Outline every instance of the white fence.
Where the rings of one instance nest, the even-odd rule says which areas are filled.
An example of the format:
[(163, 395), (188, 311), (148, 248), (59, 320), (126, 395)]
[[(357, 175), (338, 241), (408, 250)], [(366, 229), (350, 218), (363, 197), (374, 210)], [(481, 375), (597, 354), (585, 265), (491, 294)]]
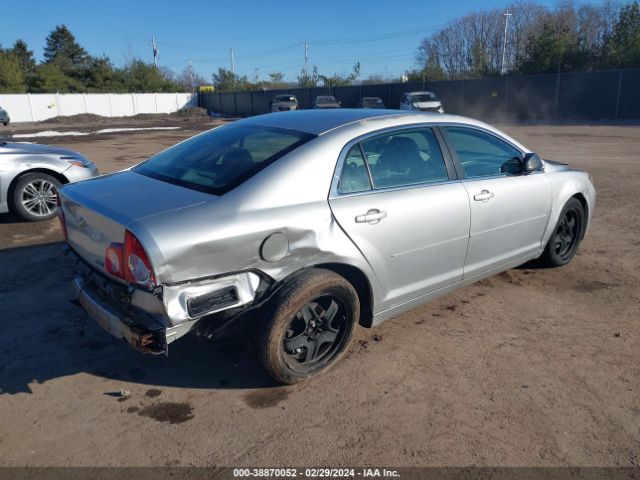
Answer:
[(189, 93), (138, 93), (112, 94), (0, 94), (0, 106), (8, 112), (12, 122), (22, 122), (39, 121), (58, 116), (67, 116), (84, 113), (89, 113), (109, 117), (130, 116), (142, 113), (171, 113), (185, 107), (196, 106), (196, 96)]

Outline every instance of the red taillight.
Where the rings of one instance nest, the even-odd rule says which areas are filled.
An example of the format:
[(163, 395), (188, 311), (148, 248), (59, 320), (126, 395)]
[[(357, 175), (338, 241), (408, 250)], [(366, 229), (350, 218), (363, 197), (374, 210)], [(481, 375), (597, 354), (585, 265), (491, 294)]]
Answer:
[(124, 279), (123, 250), (123, 243), (111, 243), (107, 248), (105, 252), (105, 268), (107, 272), (111, 274)]
[(129, 282), (150, 289), (156, 286), (154, 273), (147, 255), (144, 249), (139, 241), (132, 233), (127, 230), (125, 234), (124, 248), (122, 257), (123, 261), (122, 268), (124, 271), (124, 278)]
[(65, 241), (68, 238), (66, 224), (64, 214), (61, 203), (60, 196), (59, 192), (56, 192), (57, 215), (60, 222), (64, 237)]

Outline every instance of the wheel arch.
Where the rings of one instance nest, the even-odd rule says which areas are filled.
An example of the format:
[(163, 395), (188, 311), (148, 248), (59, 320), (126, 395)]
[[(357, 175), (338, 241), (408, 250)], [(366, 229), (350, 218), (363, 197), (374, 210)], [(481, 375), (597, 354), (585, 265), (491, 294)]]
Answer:
[(21, 172), (12, 179), (7, 190), (7, 200), (10, 206), (12, 206), (13, 198), (13, 194), (16, 185), (22, 177), (28, 174), (38, 173), (42, 173), (53, 177), (60, 181), (63, 185), (69, 183), (69, 180), (62, 174), (54, 170), (49, 169), (45, 168), (32, 168)]
[(584, 211), (585, 215), (584, 222), (585, 222), (581, 232), (580, 241), (584, 238), (586, 231), (586, 223), (590, 217), (589, 216), (589, 206), (586, 198), (581, 192), (577, 192), (570, 198), (575, 198), (582, 204)]
[(346, 279), (354, 288), (357, 292), (360, 303), (360, 313), (359, 324), (364, 327), (371, 328), (373, 320), (373, 291), (369, 280), (364, 272), (358, 268), (348, 264), (342, 263), (322, 263), (313, 266), (316, 268), (320, 268), (332, 271)]
[(369, 280), (364, 272), (359, 268), (349, 264), (337, 262), (326, 262), (307, 266), (297, 270), (278, 282), (274, 285), (275, 291), (279, 289), (285, 284), (296, 279), (301, 273), (313, 269), (323, 269), (331, 271), (345, 278), (353, 287), (358, 295), (360, 302), (360, 316), (358, 323), (362, 326), (368, 328), (372, 327), (373, 319), (373, 305), (374, 295), (372, 287)]

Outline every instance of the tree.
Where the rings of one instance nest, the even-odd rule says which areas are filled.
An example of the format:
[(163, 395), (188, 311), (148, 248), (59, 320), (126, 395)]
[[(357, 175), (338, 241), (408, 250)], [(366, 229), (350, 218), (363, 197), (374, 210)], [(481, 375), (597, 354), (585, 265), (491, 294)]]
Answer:
[(85, 66), (90, 58), (85, 49), (79, 45), (74, 36), (64, 24), (55, 27), (46, 38), (46, 45), (44, 49), (44, 57), (46, 63), (56, 62), (64, 69)]
[(312, 88), (318, 85), (319, 78), (317, 66), (313, 66), (311, 76), (303, 69), (300, 74), (297, 78), (298, 86), (302, 88)]
[(268, 74), (269, 78), (269, 87), (274, 89), (278, 88), (282, 88), (284, 85), (284, 73), (280, 72), (273, 72)]
[(530, 73), (550, 73), (574, 70), (584, 65), (584, 60), (578, 44), (567, 28), (557, 28), (550, 24), (546, 23), (538, 34), (530, 40), (526, 50), (526, 57), (518, 67), (518, 71), (525, 74)]
[(123, 73), (119, 70), (114, 68), (110, 60), (106, 55), (101, 57), (90, 57), (89, 64), (84, 72), (83, 81), (87, 92), (93, 93), (108, 92), (114, 93), (127, 91), (127, 87)]
[(225, 68), (219, 68), (217, 73), (212, 74), (213, 84), (221, 91), (236, 91), (251, 90), (252, 85), (246, 76), (240, 76)]
[(7, 93), (22, 93), (26, 92), (27, 88), (26, 82), (23, 76), (18, 57), (13, 52), (0, 50), (0, 92)]
[(167, 71), (164, 72), (153, 64), (149, 64), (139, 59), (134, 59), (129, 65), (124, 68), (123, 74), (127, 81), (128, 91), (133, 92), (169, 92), (178, 90), (180, 87), (168, 77)]
[(50, 93), (58, 92), (63, 93), (71, 93), (84, 91), (84, 85), (78, 80), (66, 74), (59, 65), (52, 63), (46, 63), (38, 65), (34, 87), (35, 92)]
[(22, 76), (29, 90), (32, 89), (35, 81), (36, 69), (36, 62), (33, 56), (33, 52), (29, 50), (25, 41), (19, 38), (15, 43), (13, 47), (9, 52), (13, 54), (18, 61)]
[(207, 83), (205, 78), (193, 71), (192, 67), (187, 66), (175, 79), (175, 82), (181, 87), (181, 91), (188, 92), (192, 92), (193, 88), (196, 88), (201, 85), (205, 85)]
[(627, 68), (640, 66), (640, 3), (635, 1), (622, 7), (609, 35), (606, 37), (603, 51), (605, 59), (602, 63), (606, 66), (616, 68)]

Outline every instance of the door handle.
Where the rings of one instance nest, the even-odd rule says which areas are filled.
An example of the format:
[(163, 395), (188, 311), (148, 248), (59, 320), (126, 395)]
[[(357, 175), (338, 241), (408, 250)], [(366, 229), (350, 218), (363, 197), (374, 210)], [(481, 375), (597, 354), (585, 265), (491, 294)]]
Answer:
[(487, 190), (482, 190), (479, 194), (475, 194), (474, 197), (473, 197), (475, 201), (481, 201), (486, 202), (490, 200), (490, 199), (494, 197), (494, 193)]
[(366, 214), (356, 216), (355, 219), (356, 223), (364, 223), (375, 224), (379, 223), (381, 219), (385, 218), (388, 214), (386, 212), (375, 209), (369, 209)]

